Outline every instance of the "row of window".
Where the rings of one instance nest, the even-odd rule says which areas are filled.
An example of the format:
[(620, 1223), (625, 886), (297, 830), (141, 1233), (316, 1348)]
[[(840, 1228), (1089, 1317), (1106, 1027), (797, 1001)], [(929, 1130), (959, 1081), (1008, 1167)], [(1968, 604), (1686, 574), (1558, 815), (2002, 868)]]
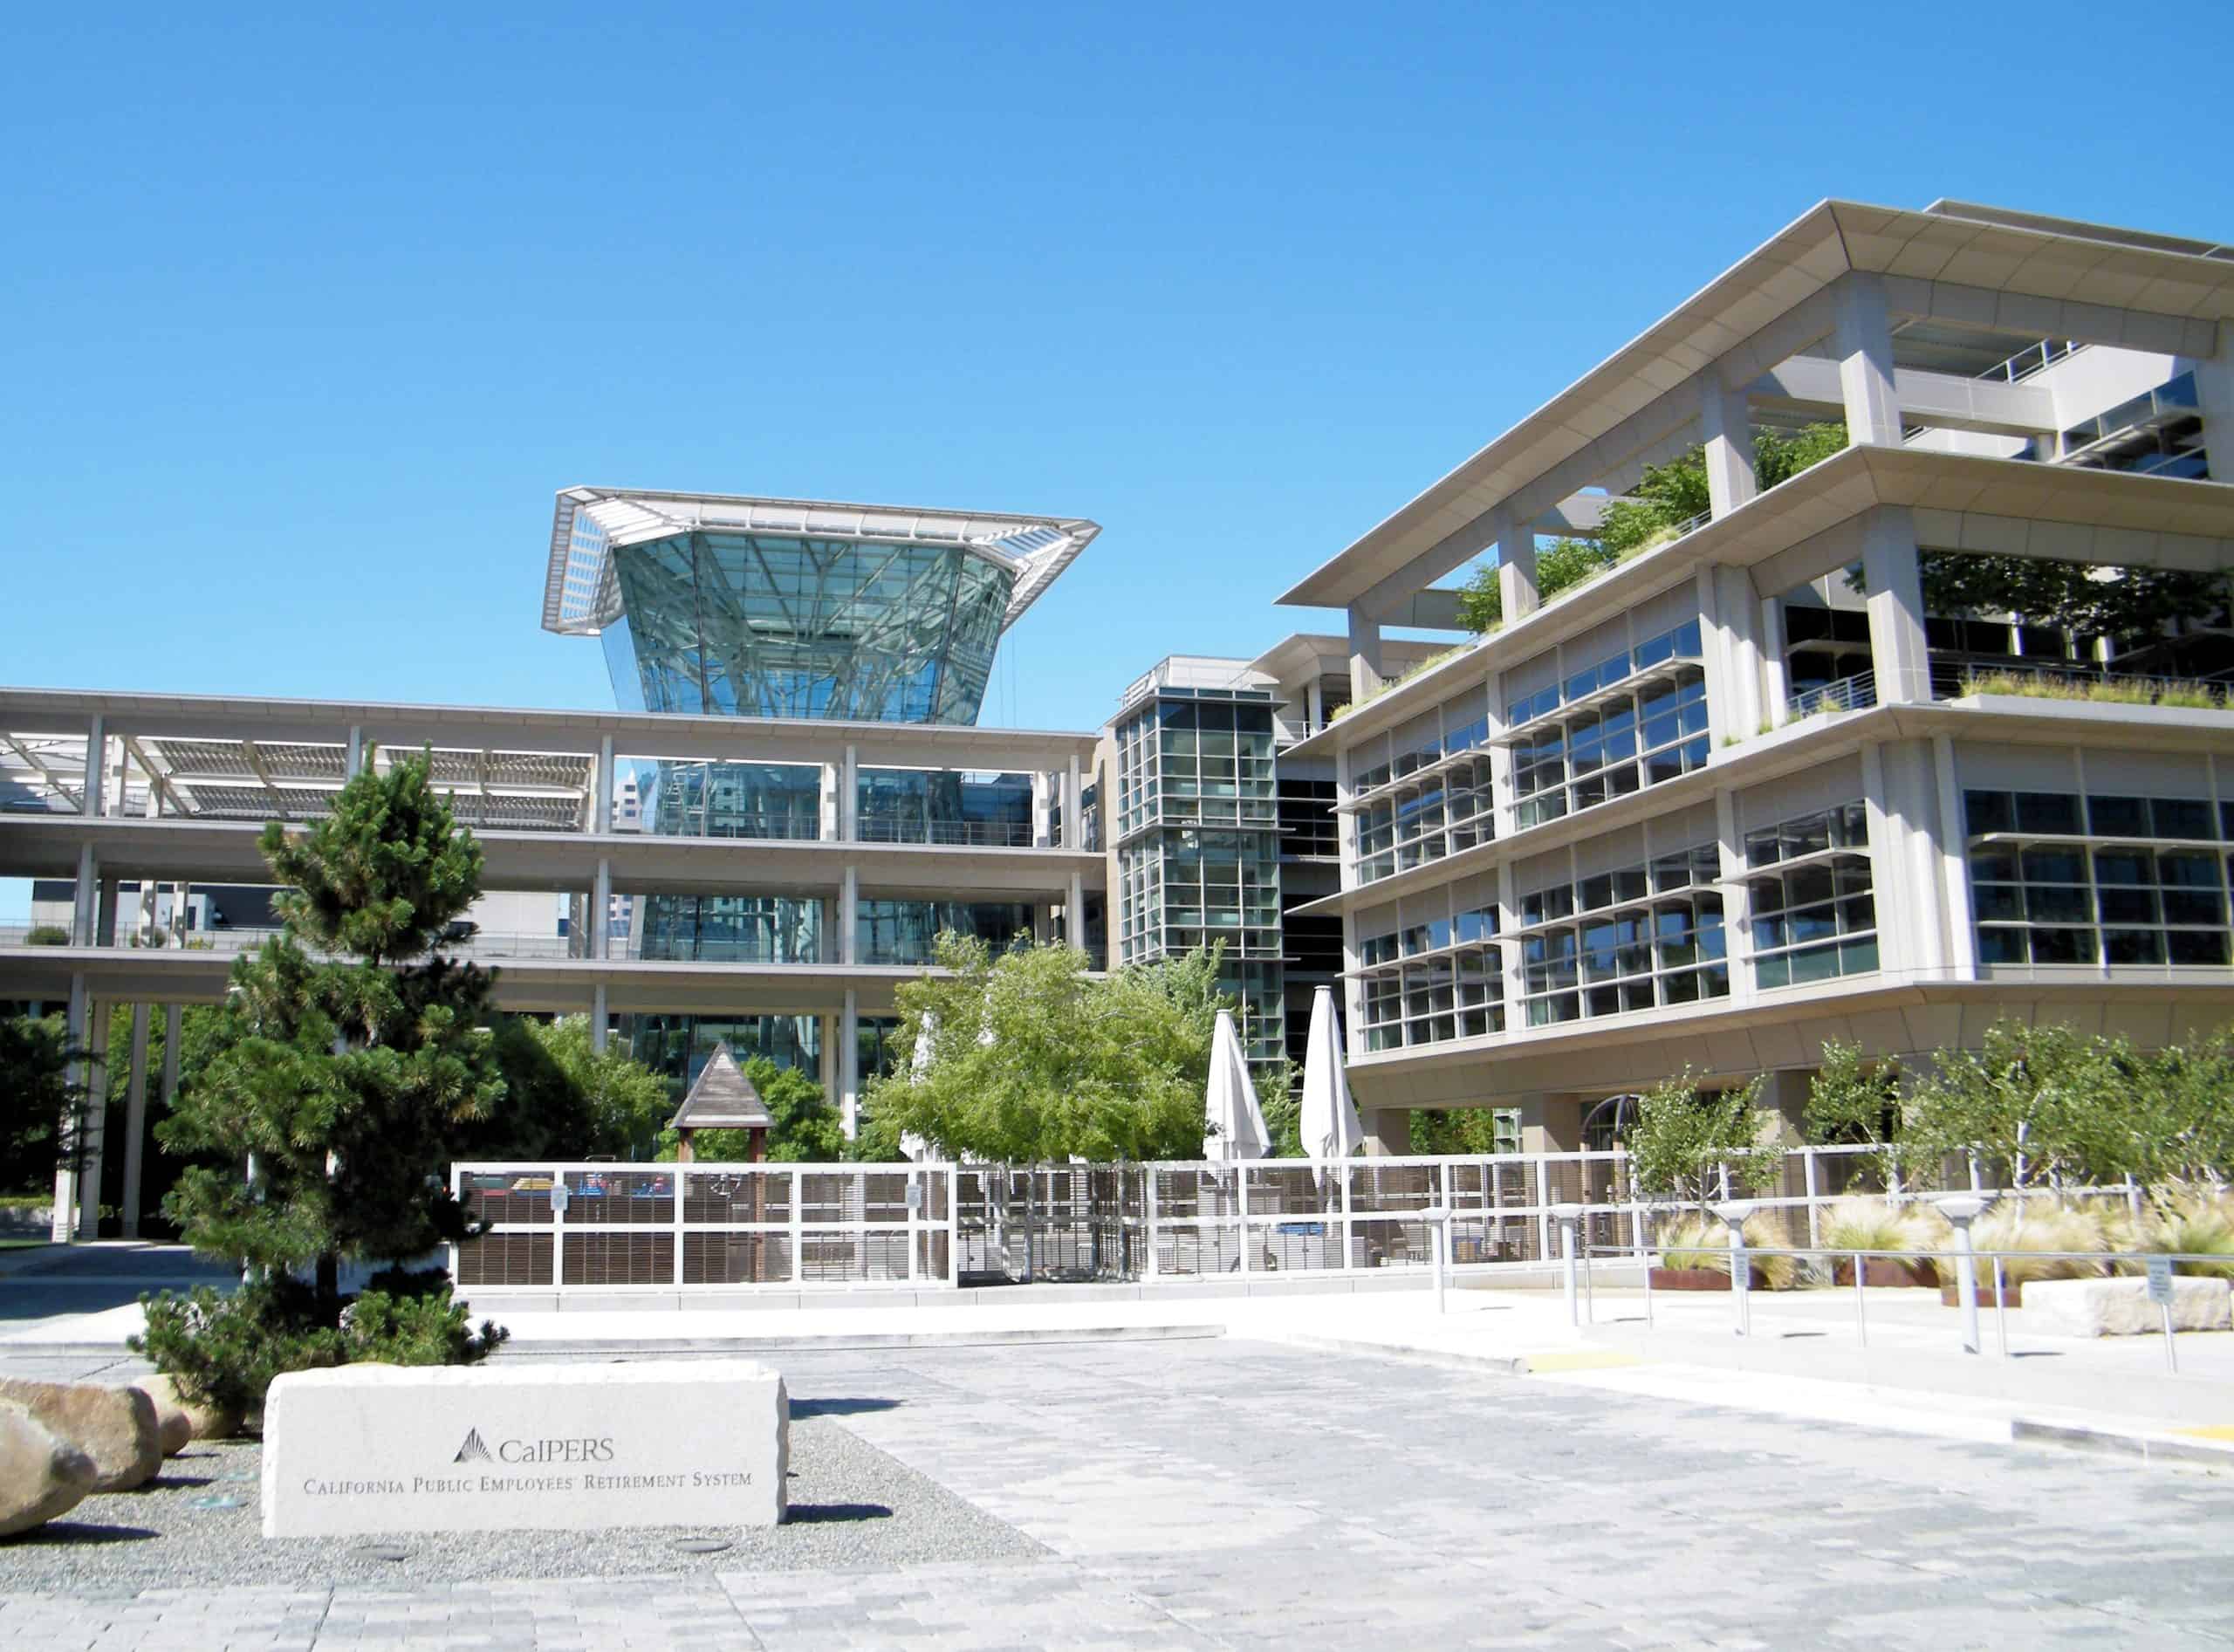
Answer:
[(1964, 792), (1966, 827), (1970, 836), (2010, 833), (2029, 836), (2076, 836), (2234, 841), (2234, 803), (2217, 805), (2201, 799), (2142, 798), (2135, 796), (1970, 790)]
[(1158, 699), (1151, 711), (1128, 721), (1117, 730), (1119, 835), (1122, 836), (1155, 819), (1271, 827), (1278, 824), (1272, 716), (1269, 703), (1214, 699)]
[(1528, 1025), (1543, 1025), (1728, 995), (1718, 848), (1708, 842), (1641, 863), (1532, 892), (1521, 899), (1522, 1011)]
[(1516, 830), (1552, 820), (1705, 767), (1710, 756), (1705, 682), (1702, 671), (1685, 667), (1673, 679), (1547, 726), (1512, 746)]
[(1508, 703), (1506, 723), (1515, 728), (1654, 667), (1676, 659), (1698, 660), (1703, 655), (1701, 624), (1696, 618), (1628, 648), (1611, 653), (1564, 675), (1558, 683)]
[(1361, 978), (1362, 1027), (1365, 1047), (1371, 1052), (1504, 1032), (1505, 1026), (1501, 949), (1477, 945), (1443, 953), (1399, 966), (1369, 972)]
[(1357, 812), (1360, 881), (1368, 883), (1490, 841), (1494, 838), (1494, 798), (1490, 760), (1484, 757), (1460, 764), (1415, 785), (1408, 786), (1368, 802)]

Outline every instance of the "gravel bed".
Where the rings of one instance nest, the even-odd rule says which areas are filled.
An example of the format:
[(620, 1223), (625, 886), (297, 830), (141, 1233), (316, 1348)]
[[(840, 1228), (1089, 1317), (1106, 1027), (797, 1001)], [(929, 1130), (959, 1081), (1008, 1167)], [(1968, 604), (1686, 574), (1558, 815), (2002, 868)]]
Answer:
[[(630, 1528), (579, 1532), (508, 1532), (409, 1534), (394, 1539), (408, 1553), (400, 1562), (366, 1553), (367, 1537), (264, 1540), (260, 1534), (261, 1446), (253, 1442), (199, 1443), (165, 1463), (161, 1476), (138, 1491), (89, 1498), (58, 1521), (0, 1542), (0, 1593), (117, 1593), (182, 1586), (382, 1584), (413, 1589), (467, 1580), (703, 1574), (737, 1571), (875, 1568), (933, 1562), (1012, 1559), (1044, 1556), (1042, 1546), (867, 1443), (809, 1402), (798, 1402), (790, 1434), (789, 1520), (779, 1528)], [(683, 1553), (675, 1543), (691, 1535), (728, 1539), (731, 1546), (713, 1553)]]

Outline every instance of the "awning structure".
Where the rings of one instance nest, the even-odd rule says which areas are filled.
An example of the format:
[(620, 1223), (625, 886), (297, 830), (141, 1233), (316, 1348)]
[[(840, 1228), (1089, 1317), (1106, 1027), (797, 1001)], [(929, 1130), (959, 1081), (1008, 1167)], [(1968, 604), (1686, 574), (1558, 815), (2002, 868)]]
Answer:
[(670, 1121), (670, 1128), (683, 1131), (700, 1129), (766, 1129), (772, 1128), (773, 1119), (753, 1083), (738, 1066), (727, 1042), (721, 1042), (690, 1087), (680, 1108)]

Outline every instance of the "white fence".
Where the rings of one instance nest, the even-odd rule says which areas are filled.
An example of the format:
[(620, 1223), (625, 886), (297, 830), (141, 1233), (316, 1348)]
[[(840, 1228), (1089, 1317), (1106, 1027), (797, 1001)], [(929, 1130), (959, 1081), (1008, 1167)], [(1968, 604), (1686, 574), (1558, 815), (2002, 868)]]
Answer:
[[(1449, 1260), (1460, 1272), (1553, 1265), (1559, 1256), (1554, 1206), (1582, 1207), (1578, 1239), (1586, 1254), (1646, 1256), (1671, 1207), (1638, 1198), (1621, 1150), (1528, 1155), (1059, 1164), (459, 1163), (451, 1187), (489, 1231), (453, 1248), (452, 1272), (461, 1285), (525, 1292), (732, 1291), (943, 1286), (1011, 1281), (1242, 1280), (1432, 1265), (1436, 1237), (1429, 1210), (1448, 1210)], [(1841, 1197), (1867, 1191), (1905, 1199), (1962, 1187), (2011, 1197), (2115, 1194), (2139, 1203), (2137, 1187), (2006, 1189), (1979, 1160), (1951, 1162), (1939, 1177), (1881, 1180), (1880, 1158), (1867, 1148), (1803, 1148), (1787, 1151), (1778, 1183), (1755, 1196), (1795, 1244), (1819, 1244), (1822, 1211)]]

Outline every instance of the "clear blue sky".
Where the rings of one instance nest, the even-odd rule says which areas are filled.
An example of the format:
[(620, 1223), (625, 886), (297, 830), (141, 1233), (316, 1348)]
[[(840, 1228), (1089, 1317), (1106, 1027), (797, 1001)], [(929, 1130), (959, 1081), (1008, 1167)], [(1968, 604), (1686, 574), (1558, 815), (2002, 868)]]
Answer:
[(1124, 683), (1166, 652), (1246, 653), (1336, 617), (1271, 607), (1271, 595), (1825, 195), (1919, 206), (1943, 194), (2202, 236), (2231, 236), (2228, 14), (2205, 4), (2158, 27), (2116, 28), (2100, 5), (1772, 7), (1160, 5), (386, 8), (353, 22), (310, 8), (30, 8), (11, 19), (0, 99), (7, 613), (0, 682), (602, 708), (612, 702), (598, 648), (538, 628), (552, 493), (577, 482), (1082, 514), (1107, 530), (1005, 647), (986, 722), (1095, 727)]

